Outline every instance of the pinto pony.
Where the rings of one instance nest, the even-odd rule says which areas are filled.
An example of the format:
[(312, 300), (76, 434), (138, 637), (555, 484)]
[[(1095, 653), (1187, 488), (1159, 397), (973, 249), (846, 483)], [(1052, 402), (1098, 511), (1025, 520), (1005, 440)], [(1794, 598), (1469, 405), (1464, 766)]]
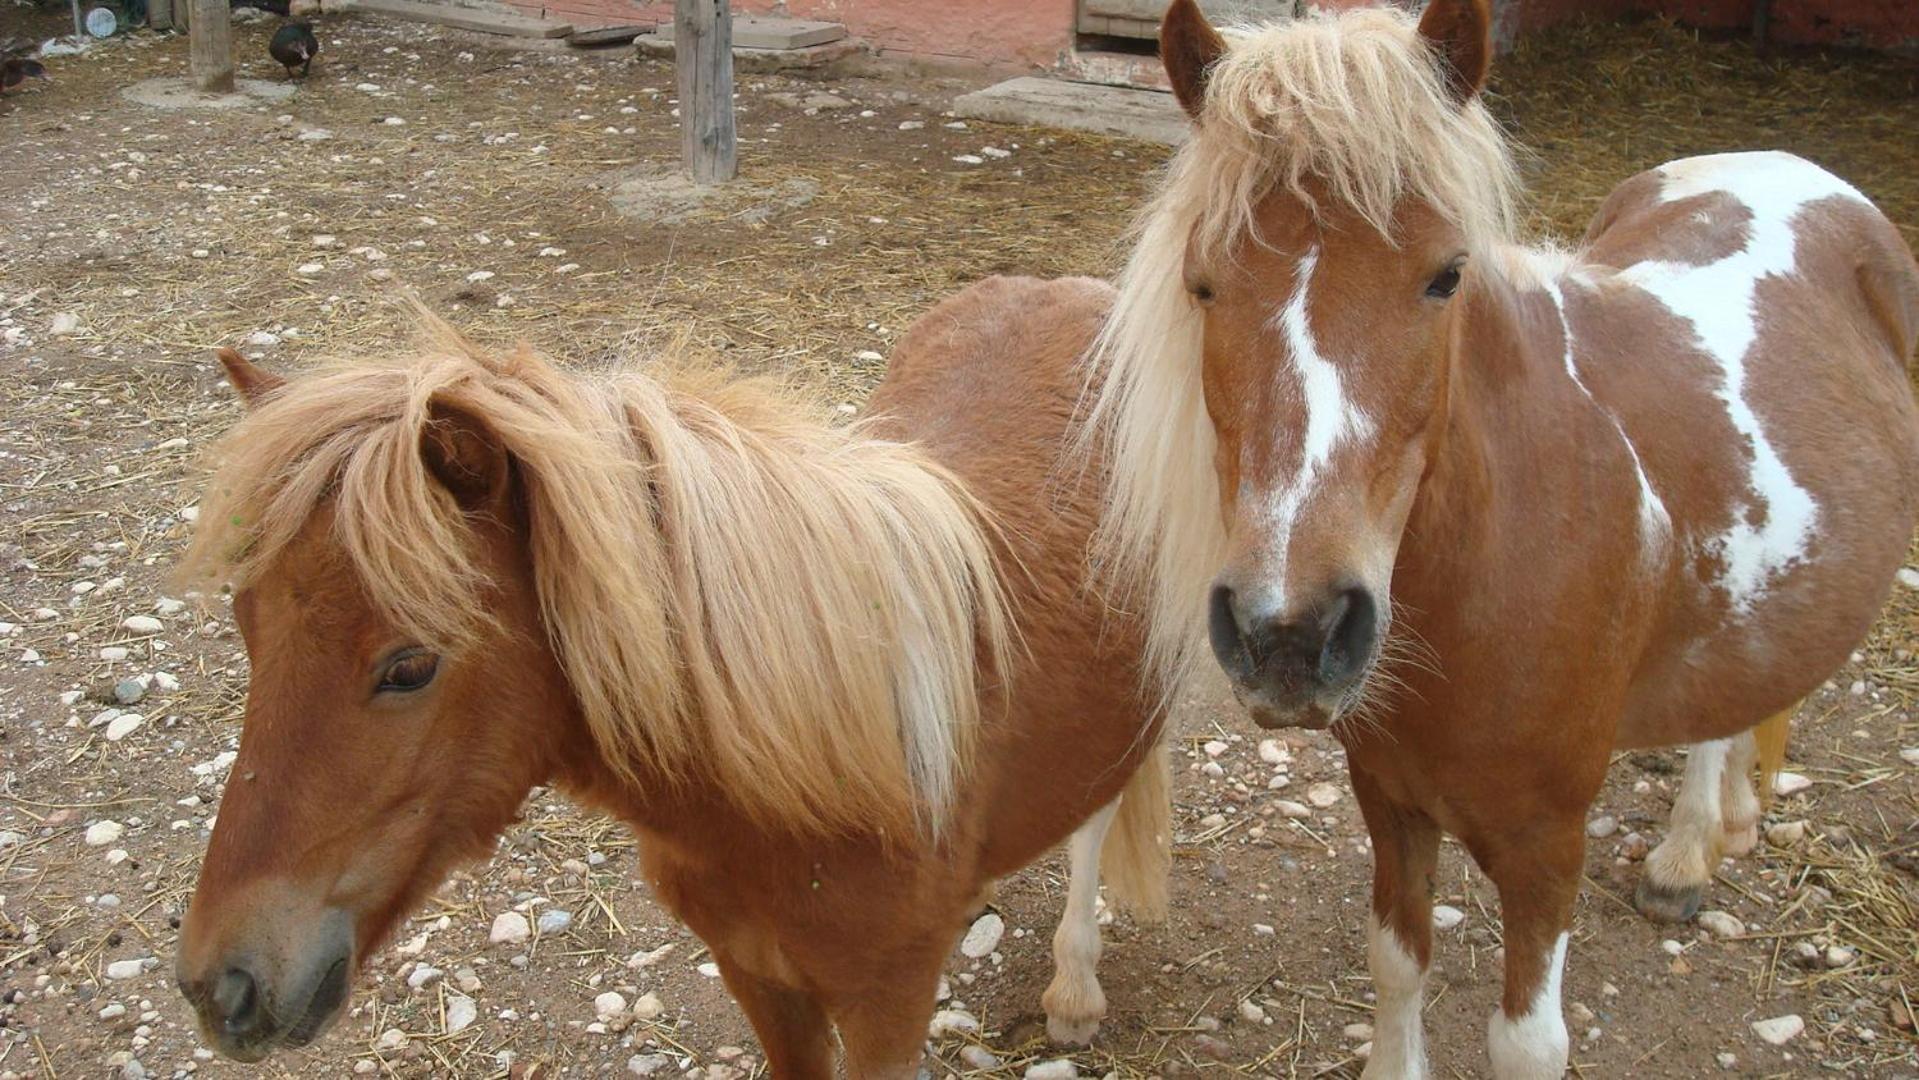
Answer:
[(1093, 361), (1091, 419), (1106, 452), (1112, 506), (1101, 539), (1105, 573), (1135, 587), (1149, 616), (1151, 663), (1171, 686), (1199, 653), (1200, 627), (1259, 725), (1331, 727), (1343, 743), (1376, 858), (1370, 954), (1379, 1010), (1367, 1076), (1422, 1076), (1421, 988), (1430, 953), (1432, 880), (1441, 830), (1458, 836), (1501, 893), (1506, 985), (1488, 1032), (1493, 1072), (1502, 1077), (1559, 1076), (1569, 1053), (1558, 993), (1583, 863), (1583, 820), (1616, 747), (1693, 744), (1670, 835), (1651, 858), (1638, 903), (1654, 918), (1690, 918), (1720, 854), (1753, 845), (1760, 810), (1748, 777), (1762, 740), (1776, 771), (1789, 711), (1840, 664), (1871, 624), (1911, 538), (1919, 498), (1919, 426), (1906, 367), (1919, 331), (1919, 269), (1893, 226), (1853, 187), (1802, 159), (1772, 152), (1673, 161), (1618, 187), (1575, 252), (1515, 245), (1517, 182), (1507, 142), (1479, 99), (1490, 56), (1485, 0), (1433, 0), (1420, 18), (1383, 8), (1312, 17), (1247, 33), (1228, 45), (1189, 0), (1176, 0), (1162, 24), (1161, 57), (1195, 128), (1149, 208)]
[(904, 337), (864, 422), (835, 428), (792, 394), (768, 383), (677, 370), (579, 378), (528, 352), (496, 357), (463, 342), (441, 323), (429, 350), (400, 362), (343, 367), (285, 384), (227, 350), (220, 358), (251, 411), (224, 442), (185, 569), (230, 586), (252, 664), (243, 735), (179, 945), (178, 978), (212, 1045), (242, 1061), (315, 1039), (341, 1012), (356, 970), (457, 863), (484, 857), (532, 787), (550, 782), (632, 824), (656, 896), (703, 938), (780, 1078), (833, 1076), (835, 1026), (853, 1077), (911, 1077), (919, 1064), (942, 964), (993, 883), (1072, 834), (1070, 888), (1045, 1005), (1056, 1036), (1088, 1039), (1102, 1014), (1095, 901), (1102, 858), (1117, 899), (1150, 916), (1163, 912), (1170, 861), (1168, 767), (1150, 697), (1139, 692), (1143, 631), (1082, 586), (1101, 484), (1055, 484), (1080, 386), (1076, 363), (1106, 313), (1112, 290), (1098, 282), (992, 279), (940, 305)]

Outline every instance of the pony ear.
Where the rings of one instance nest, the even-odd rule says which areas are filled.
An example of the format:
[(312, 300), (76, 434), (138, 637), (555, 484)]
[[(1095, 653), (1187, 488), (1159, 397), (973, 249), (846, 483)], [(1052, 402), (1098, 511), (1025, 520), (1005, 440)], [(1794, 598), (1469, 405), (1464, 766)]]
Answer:
[(428, 471), (452, 494), (464, 510), (487, 509), (505, 492), (508, 476), (507, 453), (499, 438), (483, 421), (461, 408), (436, 399), (429, 404), (429, 417), (421, 437), (421, 454)]
[(224, 370), (227, 380), (239, 395), (244, 405), (250, 409), (257, 407), (268, 397), (286, 385), (286, 379), (255, 365), (236, 350), (223, 347), (216, 350), (216, 355)]
[(1159, 36), (1159, 51), (1175, 97), (1194, 120), (1199, 120), (1204, 105), (1205, 89), (1211, 66), (1227, 52), (1226, 42), (1208, 21), (1194, 0), (1173, 0), (1162, 21)]
[(1441, 60), (1449, 87), (1457, 101), (1463, 104), (1479, 92), (1487, 80), (1491, 59), (1491, 19), (1487, 0), (1432, 0), (1417, 25), (1420, 35)]

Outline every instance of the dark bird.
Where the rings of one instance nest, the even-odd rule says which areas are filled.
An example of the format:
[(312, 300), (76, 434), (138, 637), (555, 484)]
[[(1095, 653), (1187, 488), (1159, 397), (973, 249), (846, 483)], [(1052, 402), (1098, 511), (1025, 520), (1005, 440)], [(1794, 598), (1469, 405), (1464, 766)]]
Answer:
[(38, 48), (31, 43), (17, 38), (0, 39), (0, 92), (11, 90), (25, 81), (28, 77), (46, 78), (46, 68), (34, 56)]
[(292, 78), (294, 68), (299, 66), (302, 77), (306, 76), (312, 60), (319, 50), (319, 44), (310, 24), (305, 22), (293, 22), (282, 26), (273, 36), (269, 45), (269, 51), (273, 58), (287, 68), (288, 77)]

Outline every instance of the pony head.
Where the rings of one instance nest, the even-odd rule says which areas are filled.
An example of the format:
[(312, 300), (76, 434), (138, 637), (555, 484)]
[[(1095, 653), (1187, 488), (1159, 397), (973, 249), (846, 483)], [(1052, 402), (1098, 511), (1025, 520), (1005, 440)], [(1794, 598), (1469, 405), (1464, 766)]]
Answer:
[(1139, 581), (1151, 581), (1156, 663), (1185, 664), (1194, 627), (1206, 625), (1214, 653), (1259, 723), (1324, 727), (1359, 705), (1391, 629), (1391, 581), (1400, 537), (1445, 421), (1458, 292), (1474, 258), (1511, 234), (1517, 185), (1505, 139), (1479, 99), (1491, 49), (1484, 0), (1434, 0), (1420, 20), (1390, 8), (1312, 16), (1228, 37), (1213, 29), (1191, 0), (1177, 0), (1162, 23), (1161, 50), (1174, 91), (1196, 125), (1145, 216), (1115, 311), (1094, 356), (1108, 371), (1099, 402), (1112, 450), (1114, 516), (1103, 539), (1107, 554)]
[[(542, 627), (537, 592), (515, 524), (522, 515), (516, 480), (498, 435), (450, 392), (413, 394), (413, 374), (398, 368), (338, 375), (291, 387), (225, 349), (227, 375), (252, 411), (229, 442), (229, 460), (203, 506), (224, 524), (202, 530), (191, 558), (236, 574), (233, 613), (252, 661), (245, 724), (198, 886), (183, 923), (176, 975), (210, 1045), (243, 1062), (314, 1040), (340, 1015), (360, 964), (457, 864), (486, 856), (530, 788), (554, 772), (579, 710)], [(393, 602), (402, 582), (412, 582), (413, 602)]]

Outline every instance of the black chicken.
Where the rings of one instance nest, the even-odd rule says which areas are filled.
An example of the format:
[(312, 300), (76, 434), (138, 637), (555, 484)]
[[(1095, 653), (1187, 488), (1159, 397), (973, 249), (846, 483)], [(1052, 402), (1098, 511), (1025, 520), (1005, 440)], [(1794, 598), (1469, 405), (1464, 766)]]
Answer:
[(15, 38), (0, 39), (0, 92), (11, 90), (30, 77), (46, 78), (45, 66), (33, 57), (38, 49), (32, 43)]
[(305, 22), (293, 22), (282, 26), (273, 36), (269, 45), (269, 52), (273, 58), (287, 68), (289, 78), (293, 77), (293, 68), (298, 67), (303, 78), (307, 74), (312, 60), (319, 50), (319, 44), (310, 24)]

